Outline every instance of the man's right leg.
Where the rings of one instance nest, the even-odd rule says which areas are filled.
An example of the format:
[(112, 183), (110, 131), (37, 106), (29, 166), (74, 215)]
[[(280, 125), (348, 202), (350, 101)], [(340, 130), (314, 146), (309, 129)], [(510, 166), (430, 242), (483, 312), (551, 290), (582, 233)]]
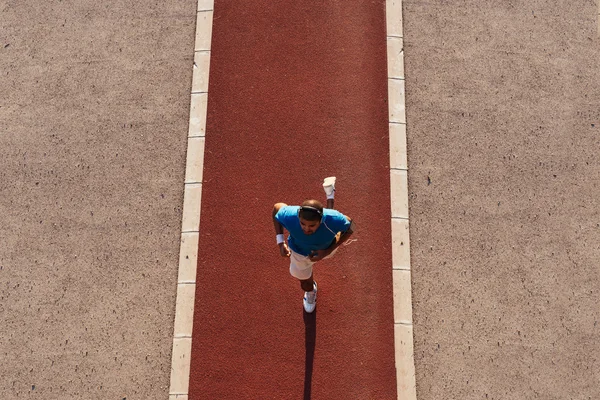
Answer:
[(309, 313), (313, 312), (316, 306), (316, 283), (313, 278), (312, 267), (314, 263), (309, 260), (308, 257), (298, 254), (292, 251), (290, 257), (290, 274), (296, 278), (299, 279), (301, 287), (305, 293), (303, 297), (303, 304), (305, 311)]
[(313, 266), (314, 262), (311, 262), (308, 257), (299, 254), (290, 249), (290, 274), (294, 277), (300, 280), (302, 288), (306, 291), (312, 290), (312, 286), (307, 286), (310, 289), (306, 290), (304, 285), (309, 285), (309, 282), (312, 285), (313, 279)]
[(304, 280), (300, 280), (300, 284), (302, 289), (306, 292), (309, 292), (313, 290), (314, 282), (314, 280), (312, 274), (311, 274), (310, 278)]

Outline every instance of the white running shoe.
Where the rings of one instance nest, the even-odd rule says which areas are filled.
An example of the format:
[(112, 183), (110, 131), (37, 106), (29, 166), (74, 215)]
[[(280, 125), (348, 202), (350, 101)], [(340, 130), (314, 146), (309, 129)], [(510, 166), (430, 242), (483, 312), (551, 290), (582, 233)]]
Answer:
[(333, 198), (335, 191), (335, 187), (336, 177), (327, 177), (326, 179), (325, 177), (323, 184), (323, 188), (328, 199), (329, 199)]
[(316, 308), (317, 292), (317, 284), (315, 280), (313, 283), (313, 291), (308, 292), (304, 292), (304, 296), (303, 301), (304, 310), (308, 313), (312, 313), (315, 309)]

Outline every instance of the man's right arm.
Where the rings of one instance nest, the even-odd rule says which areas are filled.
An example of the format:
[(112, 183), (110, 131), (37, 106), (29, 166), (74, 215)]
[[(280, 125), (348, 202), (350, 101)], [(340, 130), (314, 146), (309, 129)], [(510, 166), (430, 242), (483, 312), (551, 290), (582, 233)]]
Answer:
[(276, 219), (276, 215), (279, 211), (279, 210), (284, 207), (288, 205), (284, 203), (276, 203), (273, 208), (272, 214), (274, 226), (276, 234), (283, 234), (283, 225)]
[[(276, 235), (283, 235), (284, 226), (275, 218), (280, 209), (288, 205), (284, 203), (278, 203), (274, 205), (272, 213), (274, 227)], [(290, 251), (287, 245), (284, 240), (278, 244), (281, 256), (288, 257), (290, 256)]]

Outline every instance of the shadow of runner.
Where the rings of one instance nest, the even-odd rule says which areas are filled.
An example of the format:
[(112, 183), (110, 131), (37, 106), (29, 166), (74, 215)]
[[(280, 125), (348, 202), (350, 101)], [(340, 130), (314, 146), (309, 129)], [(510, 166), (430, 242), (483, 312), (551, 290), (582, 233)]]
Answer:
[(311, 313), (306, 313), (303, 309), (303, 317), (305, 325), (305, 368), (304, 391), (304, 400), (310, 400), (311, 398), (312, 375), (316, 340), (316, 317), (317, 311), (316, 309)]

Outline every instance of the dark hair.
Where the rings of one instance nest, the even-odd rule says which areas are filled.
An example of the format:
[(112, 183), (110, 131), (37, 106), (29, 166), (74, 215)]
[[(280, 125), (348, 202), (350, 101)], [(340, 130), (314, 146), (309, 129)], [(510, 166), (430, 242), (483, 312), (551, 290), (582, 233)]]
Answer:
[(321, 221), (323, 214), (323, 205), (319, 201), (315, 200), (306, 200), (301, 204), (299, 211), (299, 217), (304, 219), (308, 221)]

